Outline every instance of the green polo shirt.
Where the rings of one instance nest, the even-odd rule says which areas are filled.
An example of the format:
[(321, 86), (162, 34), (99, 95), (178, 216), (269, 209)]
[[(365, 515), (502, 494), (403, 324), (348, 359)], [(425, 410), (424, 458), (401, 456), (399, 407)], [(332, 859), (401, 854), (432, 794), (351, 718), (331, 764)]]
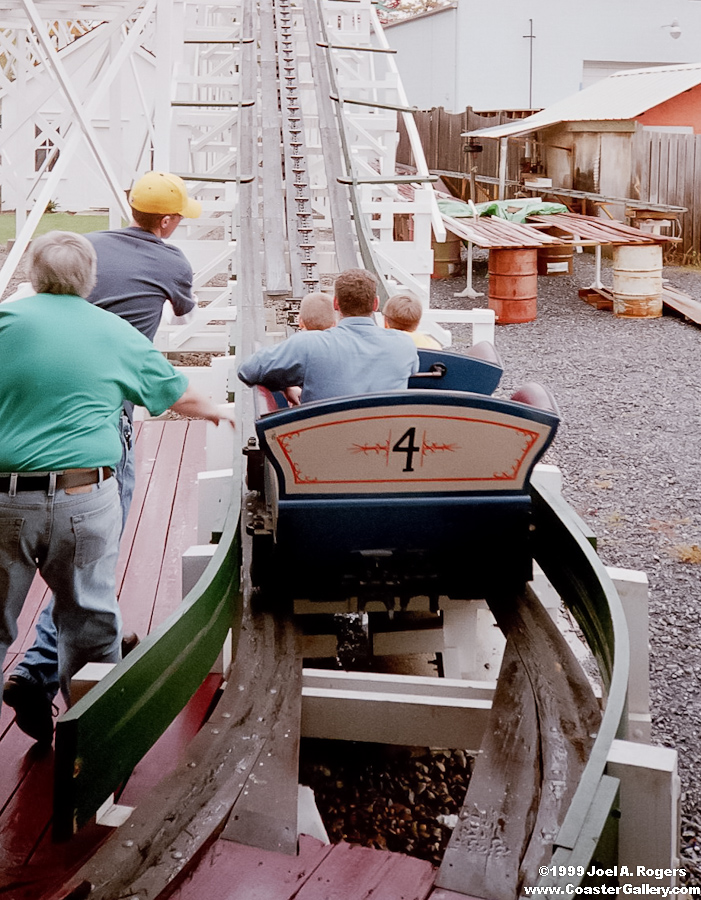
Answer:
[(77, 296), (41, 294), (0, 305), (0, 472), (47, 471), (82, 467), (115, 466), (122, 455), (118, 424), (124, 399), (147, 408), (152, 415), (161, 414), (180, 398), (188, 386), (187, 378), (176, 370), (148, 340), (127, 322)]

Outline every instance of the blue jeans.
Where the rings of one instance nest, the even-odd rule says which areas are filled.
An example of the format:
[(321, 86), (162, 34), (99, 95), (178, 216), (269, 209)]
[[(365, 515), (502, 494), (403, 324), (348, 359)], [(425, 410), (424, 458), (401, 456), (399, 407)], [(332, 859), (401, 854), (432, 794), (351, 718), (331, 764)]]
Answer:
[[(58, 692), (60, 683), (59, 674), (59, 658), (56, 625), (54, 619), (54, 599), (53, 597), (37, 618), (35, 640), (15, 669), (12, 674), (44, 686), (48, 697), (52, 699)], [(119, 464), (115, 469), (115, 475), (120, 498), (122, 519), (122, 532), (126, 522), (133, 494), (135, 478), (134, 453), (132, 435), (132, 424), (123, 413), (120, 423), (120, 434), (122, 441), (122, 456)]]
[(85, 492), (68, 494), (64, 491), (19, 491), (13, 497), (8, 493), (0, 493), (0, 666), (17, 635), (17, 621), (37, 568), (54, 594), (54, 619), (57, 631), (56, 680), (67, 697), (71, 677), (88, 661), (117, 662), (121, 657), (121, 621), (116, 599), (116, 575), (121, 519), (116, 479), (110, 478)]

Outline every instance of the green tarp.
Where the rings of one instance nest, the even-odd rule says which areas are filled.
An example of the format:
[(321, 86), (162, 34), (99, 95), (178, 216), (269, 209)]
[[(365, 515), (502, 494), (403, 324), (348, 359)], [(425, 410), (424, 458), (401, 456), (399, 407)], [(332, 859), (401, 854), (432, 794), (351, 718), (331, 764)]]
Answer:
[(564, 213), (568, 211), (565, 205), (557, 203), (544, 202), (538, 199), (520, 200), (493, 201), (471, 205), (454, 198), (442, 198), (438, 197), (439, 210), (444, 214), (454, 218), (473, 217), (475, 209), (478, 216), (492, 216), (516, 222), (523, 223), (529, 215), (542, 215)]

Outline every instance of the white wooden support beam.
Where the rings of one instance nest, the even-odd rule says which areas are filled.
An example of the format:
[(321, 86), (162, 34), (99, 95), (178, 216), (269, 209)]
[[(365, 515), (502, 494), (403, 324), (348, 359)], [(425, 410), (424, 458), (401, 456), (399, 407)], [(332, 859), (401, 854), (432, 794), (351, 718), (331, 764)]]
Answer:
[(188, 379), (189, 384), (196, 390), (210, 399), (214, 399), (216, 395), (215, 373), (211, 366), (179, 366), (178, 371), (185, 375)]
[(70, 695), (71, 705), (74, 705), (87, 694), (89, 690), (93, 687), (114, 668), (115, 663), (88, 662), (71, 678), (70, 689)]
[(324, 844), (328, 845), (330, 841), (317, 806), (312, 788), (305, 785), (298, 785), (298, 812), (297, 816), (298, 830), (298, 835), (305, 834), (320, 840)]
[(198, 519), (197, 538), (200, 544), (210, 543), (213, 534), (222, 534), (233, 487), (233, 468), (198, 473), (197, 479), (198, 485)]
[(537, 463), (534, 469), (531, 480), (538, 486), (542, 486), (552, 493), (560, 495), (562, 491), (563, 480), (561, 471), (559, 467), (551, 464)]
[(398, 676), (305, 669), (303, 675), (302, 708), (302, 734), (307, 737), (376, 742), (400, 745), (434, 746), (458, 748), (477, 752), (487, 723), (495, 684), (416, 676)]
[[(648, 745), (626, 741), (614, 740), (608, 756), (606, 773), (620, 780), (620, 794), (621, 816), (619, 824), (619, 880), (638, 886), (646, 883), (662, 886), (675, 886), (679, 882), (674, 874), (659, 878), (654, 875), (640, 874), (638, 868), (672, 870), (679, 868), (680, 802), (680, 781), (677, 770), (677, 751), (670, 748)], [(629, 873), (621, 874), (621, 866), (628, 866)]]
[(505, 644), (505, 640), (484, 600), (451, 600), (442, 597), (439, 602), (443, 615), (443, 664), (446, 677), (456, 679), (472, 679), (495, 678), (499, 671)]
[(649, 603), (648, 580), (646, 572), (612, 567), (607, 567), (607, 571), (612, 580), (621, 600), (628, 628), (630, 643), (630, 669), (628, 685), (628, 740), (649, 743), (651, 739), (650, 691), (649, 672)]
[(230, 671), (234, 655), (233, 638), (233, 632), (230, 628), (225, 638), (222, 648), (219, 653), (210, 670), (210, 674), (216, 674), (221, 675), (224, 679), (228, 678)]
[(155, 74), (156, 80), (155, 105), (153, 117), (156, 140), (153, 149), (154, 169), (161, 171), (172, 171), (171, 147), (172, 135), (172, 110), (170, 104), (172, 97), (172, 83), (174, 60), (175, 36), (175, 14), (172, 3), (167, 0), (158, 0), (156, 15), (155, 37), (157, 44), (156, 56), (158, 63)]
[(106, 801), (99, 807), (95, 815), (95, 822), (97, 825), (114, 828), (118, 828), (128, 820), (135, 807), (114, 803), (114, 794), (110, 794)]
[(218, 353), (223, 354), (227, 353), (230, 347), (230, 329), (228, 325), (207, 325), (205, 330), (201, 330), (181, 341), (179, 340), (173, 341), (174, 334), (181, 338), (177, 331), (179, 326), (167, 326), (160, 329), (154, 342), (155, 346), (163, 353), (167, 355), (185, 353)]
[[(0, 296), (4, 293), (48, 203), (74, 157), (81, 142), (82, 134), (78, 128), (72, 128), (63, 147), (51, 170), (47, 173), (29, 216), (25, 216), (26, 210), (20, 207), (17, 211), (16, 239), (0, 272)], [(86, 106), (85, 115), (89, 120), (105, 106), (105, 94), (113, 80), (124, 64), (128, 56), (140, 42), (144, 28), (151, 16), (155, 0), (150, 0), (144, 6), (135, 22), (130, 26), (129, 33), (118, 53), (111, 62), (105, 75), (91, 90), (91, 96)], [(142, 4), (136, 0), (124, 7), (122, 20), (105, 25), (105, 36), (109, 36), (112, 28), (121, 28), (121, 24), (135, 14)], [(121, 207), (126, 202), (121, 188), (114, 200)], [(19, 77), (20, 89), (24, 71), (20, 66)], [(8, 136), (3, 129), (3, 140), (8, 140)], [(130, 211), (127, 205), (127, 212), (130, 217)]]
[(63, 63), (49, 37), (45, 23), (32, 0), (21, 0), (22, 5), (46, 56), (46, 63), (59, 84), (66, 98), (92, 152), (97, 165), (101, 170), (119, 203), (126, 218), (130, 219), (131, 211), (121, 186), (105, 153), (99, 142), (92, 124), (64, 67)]
[(214, 381), (216, 393), (215, 398), (215, 402), (222, 403), (228, 403), (229, 393), (232, 392), (237, 381), (236, 372), (237, 359), (235, 355), (225, 355), (218, 357), (213, 357), (211, 361), (211, 366), (214, 371)]
[[(233, 465), (235, 448), (235, 432), (229, 421), (222, 421), (218, 426), (209, 421), (206, 426), (205, 449), (206, 468), (210, 471), (212, 470), (227, 469)], [(219, 404), (233, 409), (234, 404)]]
[(221, 357), (213, 357), (210, 366), (179, 366), (178, 371), (185, 375), (192, 387), (216, 403), (223, 404), (228, 401), (228, 394), (230, 373), (235, 364), (235, 358), (231, 355)]
[(182, 593), (183, 599), (191, 591), (199, 580), (217, 549), (217, 544), (207, 544), (190, 546), (182, 555), (181, 560), (181, 571)]
[(495, 314), (493, 310), (488, 309), (456, 310), (431, 308), (424, 311), (423, 317), (430, 321), (458, 324), (472, 324), (472, 344), (485, 340), (495, 344)]

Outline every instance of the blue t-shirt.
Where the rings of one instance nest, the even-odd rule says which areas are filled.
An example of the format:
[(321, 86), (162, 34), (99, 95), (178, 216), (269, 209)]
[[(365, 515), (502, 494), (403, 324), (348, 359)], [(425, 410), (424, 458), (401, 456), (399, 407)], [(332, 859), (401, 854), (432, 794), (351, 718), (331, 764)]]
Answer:
[(176, 402), (186, 390), (188, 382), (143, 335), (125, 321), (73, 295), (40, 294), (0, 305), (0, 472), (44, 471), (117, 465), (123, 451), (117, 425), (124, 400), (144, 406), (154, 415), (159, 415)]
[(259, 384), (275, 391), (296, 385), (302, 385), (301, 401), (306, 402), (350, 395), (407, 389), (408, 378), (419, 369), (417, 348), (408, 333), (378, 327), (370, 316), (343, 318), (335, 327), (322, 331), (302, 331), (277, 345), (260, 349), (237, 369), (239, 378), (248, 385)]
[(123, 229), (90, 233), (85, 236), (93, 245), (97, 254), (97, 282), (88, 299), (92, 303), (126, 320), (153, 342), (161, 319), (164, 303), (170, 300), (177, 316), (186, 315), (195, 305), (192, 295), (192, 267), (180, 249), (137, 227), (131, 226)]

